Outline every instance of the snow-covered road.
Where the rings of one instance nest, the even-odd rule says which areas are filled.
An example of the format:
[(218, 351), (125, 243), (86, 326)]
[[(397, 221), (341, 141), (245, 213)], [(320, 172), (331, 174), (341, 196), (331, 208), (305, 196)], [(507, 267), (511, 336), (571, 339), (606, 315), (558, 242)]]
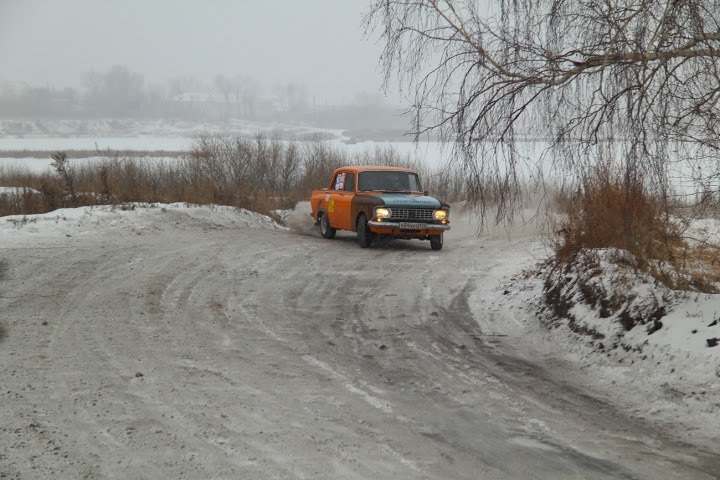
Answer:
[(533, 236), (480, 238), (460, 226), (448, 235), (442, 252), (432, 252), (426, 242), (387, 242), (362, 250), (348, 233), (331, 241), (218, 210), (157, 208), (144, 211), (89, 213), (66, 212), (35, 222), (1, 233), (0, 260), (4, 266), (4, 280), (0, 281), (0, 473), (9, 478), (356, 478), (521, 479), (716, 478), (720, 473), (720, 449), (703, 435), (691, 444), (678, 431), (687, 425), (681, 416), (674, 425), (637, 418), (584, 382), (575, 381), (582, 373), (572, 364), (538, 346), (536, 332), (495, 300), (503, 296), (503, 281), (540, 255), (543, 247)]

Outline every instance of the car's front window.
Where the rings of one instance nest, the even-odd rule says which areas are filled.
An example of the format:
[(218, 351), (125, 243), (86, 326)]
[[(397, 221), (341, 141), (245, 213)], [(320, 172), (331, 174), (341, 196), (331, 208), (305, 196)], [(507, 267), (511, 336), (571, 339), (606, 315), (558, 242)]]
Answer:
[(422, 191), (418, 176), (415, 172), (392, 171), (367, 171), (365, 172), (360, 172), (358, 176), (358, 191), (372, 191), (395, 192), (418, 192)]

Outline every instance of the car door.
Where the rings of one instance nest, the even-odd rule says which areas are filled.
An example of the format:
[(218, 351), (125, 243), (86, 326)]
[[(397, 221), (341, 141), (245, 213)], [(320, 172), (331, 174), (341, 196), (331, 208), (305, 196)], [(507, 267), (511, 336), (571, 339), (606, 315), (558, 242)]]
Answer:
[(340, 228), (347, 230), (352, 230), (353, 225), (352, 224), (351, 212), (352, 200), (355, 194), (355, 176), (353, 172), (346, 172), (343, 188), (338, 197), (335, 207), (338, 217)]
[(332, 227), (345, 230), (352, 230), (352, 223), (350, 217), (351, 202), (354, 195), (354, 176), (353, 172), (341, 171), (336, 173), (330, 188), (326, 196), (325, 209), (329, 217), (330, 223)]

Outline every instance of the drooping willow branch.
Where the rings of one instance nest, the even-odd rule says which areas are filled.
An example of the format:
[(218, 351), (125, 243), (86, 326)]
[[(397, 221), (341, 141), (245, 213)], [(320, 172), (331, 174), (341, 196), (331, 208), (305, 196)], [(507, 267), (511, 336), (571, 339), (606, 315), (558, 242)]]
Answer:
[(665, 196), (669, 164), (715, 159), (720, 148), (720, 67), (720, 0), (487, 0), (376, 0), (364, 20), (370, 36), (377, 32), (384, 44), (381, 62), (388, 88), (395, 79), (410, 98), (414, 135), (431, 132), (454, 145), (453, 156), (480, 185), (472, 185), (477, 201), (493, 196), (510, 211), (518, 199), (516, 184), (520, 140), (539, 139), (547, 143), (542, 166), (567, 169), (585, 165), (604, 159), (619, 159), (631, 170), (650, 177), (652, 185)]

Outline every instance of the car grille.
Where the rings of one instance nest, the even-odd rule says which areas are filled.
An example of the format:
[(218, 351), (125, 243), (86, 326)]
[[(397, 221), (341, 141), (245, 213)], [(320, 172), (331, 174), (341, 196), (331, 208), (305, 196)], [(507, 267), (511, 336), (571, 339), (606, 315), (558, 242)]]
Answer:
[(401, 208), (393, 207), (391, 217), (394, 220), (433, 220), (433, 209), (425, 209), (405, 208)]

